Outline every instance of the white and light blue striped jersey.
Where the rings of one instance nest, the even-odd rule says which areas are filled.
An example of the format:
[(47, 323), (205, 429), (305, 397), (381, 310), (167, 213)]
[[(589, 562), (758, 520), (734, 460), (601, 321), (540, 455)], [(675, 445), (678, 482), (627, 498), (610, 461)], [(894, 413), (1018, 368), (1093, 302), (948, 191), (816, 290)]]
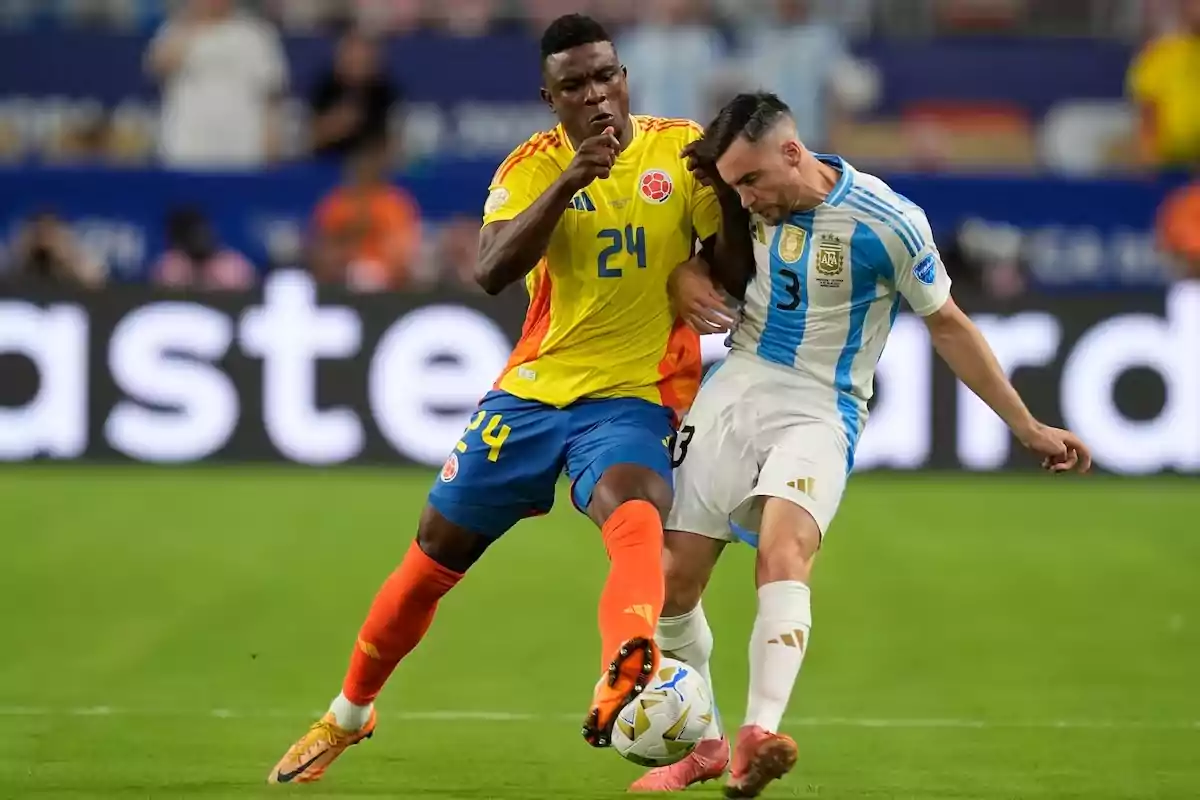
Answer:
[(838, 157), (818, 155), (818, 159), (841, 170), (841, 177), (825, 201), (813, 210), (794, 213), (778, 227), (753, 219), (757, 271), (746, 292), (741, 322), (729, 340), (733, 353), (753, 354), (764, 361), (793, 369), (808, 384), (830, 391), (828, 409), (839, 417), (845, 430), (850, 461), (867, 415), (867, 403), (872, 394), (875, 369), (904, 296), (916, 314), (926, 316), (940, 309), (950, 296), (950, 284), (924, 212), (877, 177), (858, 171)]

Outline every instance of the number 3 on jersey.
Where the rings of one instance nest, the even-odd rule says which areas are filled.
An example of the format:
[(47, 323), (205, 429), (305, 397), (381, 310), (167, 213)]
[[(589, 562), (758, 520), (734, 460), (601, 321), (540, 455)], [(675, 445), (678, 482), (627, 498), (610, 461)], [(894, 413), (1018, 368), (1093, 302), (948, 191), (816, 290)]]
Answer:
[(604, 229), (598, 232), (597, 239), (608, 243), (600, 252), (598, 258), (598, 275), (602, 278), (622, 277), (623, 271), (621, 267), (609, 266), (609, 260), (625, 252), (637, 258), (637, 267), (643, 270), (646, 266), (645, 233), (644, 228), (640, 226), (635, 229), (632, 225), (626, 225), (623, 233), (617, 229)]
[[(503, 424), (501, 414), (493, 414), (481, 432), (480, 437), (484, 444), (489, 447), (488, 461), (494, 462), (498, 460), (501, 449), (511, 432), (510, 426)], [(468, 432), (478, 430), (483, 425), (487, 412), (480, 409), (467, 427)], [(456, 450), (461, 453), (467, 452), (466, 434), (456, 445)]]
[(775, 307), (784, 311), (791, 311), (795, 310), (800, 306), (801, 300), (801, 282), (798, 274), (792, 270), (784, 268), (779, 270), (779, 275), (788, 282), (784, 288), (787, 297), (775, 303)]

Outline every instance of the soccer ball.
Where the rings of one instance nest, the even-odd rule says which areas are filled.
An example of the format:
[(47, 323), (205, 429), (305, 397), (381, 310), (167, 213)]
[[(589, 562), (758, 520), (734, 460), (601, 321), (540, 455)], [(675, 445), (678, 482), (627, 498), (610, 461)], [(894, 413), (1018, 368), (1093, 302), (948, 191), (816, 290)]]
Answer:
[(645, 690), (620, 711), (612, 735), (612, 745), (623, 758), (646, 767), (657, 767), (675, 763), (689, 754), (701, 739), (712, 718), (713, 706), (710, 688), (698, 672), (678, 660), (663, 657), (659, 670)]

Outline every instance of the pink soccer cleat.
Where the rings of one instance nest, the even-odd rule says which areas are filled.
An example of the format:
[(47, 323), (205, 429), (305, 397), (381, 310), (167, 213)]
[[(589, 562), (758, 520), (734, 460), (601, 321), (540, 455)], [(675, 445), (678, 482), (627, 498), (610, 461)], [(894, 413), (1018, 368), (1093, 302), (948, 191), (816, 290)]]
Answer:
[(792, 738), (783, 734), (774, 733), (757, 726), (743, 726), (738, 733), (731, 775), (724, 792), (726, 798), (757, 798), (769, 783), (782, 777), (794, 767), (798, 754), (796, 745)]
[(630, 787), (630, 792), (664, 792), (681, 791), (692, 785), (720, 778), (725, 773), (730, 761), (730, 749), (728, 741), (723, 737), (719, 739), (706, 739), (699, 742), (696, 747), (687, 757), (673, 764), (651, 770)]

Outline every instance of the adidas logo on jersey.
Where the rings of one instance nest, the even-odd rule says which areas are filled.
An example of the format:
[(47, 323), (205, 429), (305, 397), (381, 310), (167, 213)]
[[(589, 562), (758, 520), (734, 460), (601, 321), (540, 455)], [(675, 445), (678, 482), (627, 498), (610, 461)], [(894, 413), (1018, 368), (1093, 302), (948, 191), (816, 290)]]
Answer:
[(790, 488), (808, 495), (812, 496), (815, 482), (812, 478), (796, 478), (786, 482), (786, 486)]
[(570, 208), (577, 211), (581, 211), (592, 212), (596, 211), (596, 207), (586, 191), (581, 191), (573, 197), (570, 204)]

